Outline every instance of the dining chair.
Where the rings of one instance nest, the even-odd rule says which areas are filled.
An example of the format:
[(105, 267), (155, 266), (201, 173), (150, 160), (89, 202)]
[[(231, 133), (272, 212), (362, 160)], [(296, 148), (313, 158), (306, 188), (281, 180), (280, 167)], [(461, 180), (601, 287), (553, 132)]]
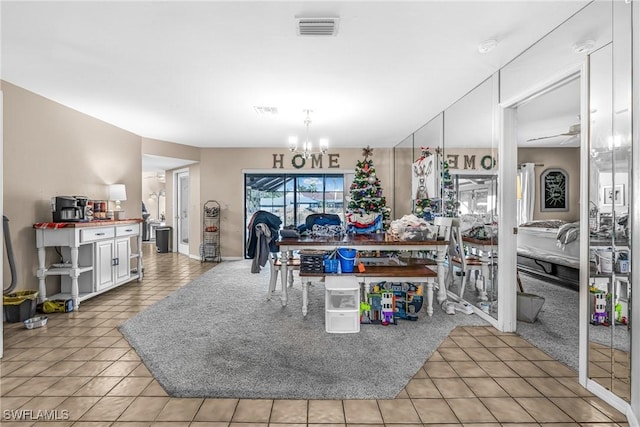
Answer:
[[(479, 258), (472, 256), (466, 254), (459, 221), (455, 218), (452, 223), (452, 229), (448, 255), (449, 267), (449, 274), (450, 278), (449, 287), (454, 284), (456, 275), (461, 277), (460, 284), (458, 288), (458, 295), (462, 300), (466, 284), (475, 271), (476, 279), (480, 277), (482, 269), (482, 265)], [(454, 269), (458, 270), (457, 274)]]
[[(269, 286), (268, 289), (267, 300), (271, 299), (276, 289), (277, 281), (281, 271), (282, 262), (278, 252), (271, 252), (269, 256), (270, 272)], [(282, 287), (286, 286), (288, 281), (288, 287), (293, 287), (294, 281), (294, 270), (300, 270), (300, 258), (290, 256), (287, 260), (287, 278), (282, 278)]]

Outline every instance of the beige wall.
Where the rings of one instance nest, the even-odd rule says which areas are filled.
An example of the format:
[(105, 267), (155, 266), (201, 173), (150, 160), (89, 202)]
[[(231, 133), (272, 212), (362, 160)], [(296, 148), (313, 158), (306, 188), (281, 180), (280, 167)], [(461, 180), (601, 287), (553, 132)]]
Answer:
[[(222, 214), (221, 219), (221, 252), (223, 257), (243, 257), (244, 221), (244, 179), (243, 170), (257, 170), (277, 173), (285, 171), (293, 171), (315, 173), (331, 173), (337, 169), (327, 168), (328, 164), (325, 157), (322, 169), (306, 167), (299, 169), (294, 168), (291, 164), (291, 154), (286, 149), (278, 148), (254, 149), (213, 148), (201, 150), (200, 176), (201, 188), (200, 200), (204, 202), (210, 199), (217, 200), (221, 205)], [(383, 189), (383, 194), (387, 199), (387, 206), (393, 207), (393, 183), (391, 178), (392, 150), (388, 148), (376, 148), (374, 152), (373, 161)], [(349, 169), (354, 171), (357, 161), (362, 159), (362, 149), (336, 149), (329, 152), (339, 154), (339, 170)], [(273, 154), (283, 154), (283, 169), (273, 167)]]
[[(35, 274), (37, 266), (35, 235), (32, 225), (36, 222), (51, 221), (50, 198), (57, 195), (81, 195), (97, 199), (107, 199), (107, 186), (112, 183), (125, 183), (128, 199), (121, 204), (128, 217), (140, 217), (141, 187), (141, 142), (140, 137), (27, 91), (9, 83), (3, 81), (4, 103), (3, 198), (5, 215), (9, 217), (19, 281), (18, 289), (38, 289)], [(48, 278), (48, 292), (57, 290), (53, 278)], [(57, 261), (54, 250), (50, 250), (47, 256), (48, 262)], [(5, 263), (4, 272), (4, 283), (9, 283), (8, 268)]]
[[(523, 163), (528, 162), (543, 165), (535, 167), (536, 183), (536, 194), (533, 218), (535, 220), (557, 219), (569, 221), (578, 220), (580, 215), (579, 201), (580, 183), (580, 148), (518, 148), (518, 163)], [(559, 168), (565, 170), (569, 177), (569, 212), (541, 212), (540, 207), (540, 176), (548, 168)]]

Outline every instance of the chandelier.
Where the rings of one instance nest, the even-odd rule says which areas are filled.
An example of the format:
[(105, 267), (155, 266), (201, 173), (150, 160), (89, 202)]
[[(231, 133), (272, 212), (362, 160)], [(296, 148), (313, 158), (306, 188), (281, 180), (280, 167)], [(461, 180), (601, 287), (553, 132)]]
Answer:
[(306, 117), (304, 121), (306, 128), (306, 137), (302, 145), (301, 149), (298, 148), (298, 140), (297, 136), (289, 136), (289, 150), (294, 153), (301, 154), (303, 158), (308, 159), (315, 154), (326, 154), (328, 147), (328, 140), (323, 138), (324, 139), (319, 139), (319, 147), (318, 151), (313, 151), (312, 143), (309, 137), (309, 126), (311, 123), (310, 114), (313, 111), (308, 109), (302, 111), (306, 113)]

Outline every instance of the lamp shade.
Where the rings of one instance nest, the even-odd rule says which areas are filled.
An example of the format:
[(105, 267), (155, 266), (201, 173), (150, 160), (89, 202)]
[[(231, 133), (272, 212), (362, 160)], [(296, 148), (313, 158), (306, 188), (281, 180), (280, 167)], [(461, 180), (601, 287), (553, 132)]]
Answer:
[(123, 201), (127, 200), (126, 192), (126, 188), (124, 184), (113, 184), (109, 186), (109, 200), (116, 201)]

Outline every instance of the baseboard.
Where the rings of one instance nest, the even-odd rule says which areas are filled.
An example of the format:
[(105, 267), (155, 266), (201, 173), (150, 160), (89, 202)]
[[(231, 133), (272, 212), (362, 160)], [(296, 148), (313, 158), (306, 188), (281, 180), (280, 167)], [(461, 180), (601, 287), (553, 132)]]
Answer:
[(221, 260), (224, 261), (237, 261), (245, 259), (244, 257), (239, 256), (237, 257), (221, 257)]
[(593, 380), (588, 379), (587, 381), (586, 388), (595, 395), (625, 415), (630, 426), (637, 426), (639, 425), (635, 416), (629, 403), (612, 393), (612, 392)]

